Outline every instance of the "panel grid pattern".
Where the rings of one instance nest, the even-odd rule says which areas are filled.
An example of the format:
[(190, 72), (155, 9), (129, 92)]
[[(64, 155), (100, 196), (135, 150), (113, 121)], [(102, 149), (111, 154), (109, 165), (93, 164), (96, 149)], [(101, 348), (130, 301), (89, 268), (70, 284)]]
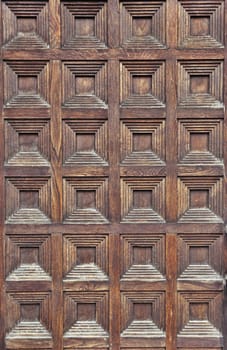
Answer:
[(0, 184), (0, 220), (2, 243), (0, 247), (1, 326), (0, 331), (1, 350), (67, 350), (127, 350), (192, 350), (227, 350), (227, 340), (221, 317), (224, 298), (224, 277), (227, 263), (223, 257), (227, 247), (224, 231), (227, 215), (225, 203), (227, 202), (225, 168), (227, 164), (227, 155), (224, 141), (227, 137), (225, 104), (227, 100), (226, 85), (227, 49), (225, 45), (226, 0), (210, 0), (110, 0), (106, 1), (86, 0), (1, 0), (1, 36), (0, 107), (1, 111), (0, 134), (1, 179)]

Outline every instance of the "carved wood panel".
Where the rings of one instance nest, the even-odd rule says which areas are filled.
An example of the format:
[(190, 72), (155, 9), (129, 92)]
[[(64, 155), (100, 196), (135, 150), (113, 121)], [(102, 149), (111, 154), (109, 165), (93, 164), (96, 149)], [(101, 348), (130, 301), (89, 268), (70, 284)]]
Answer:
[(226, 139), (227, 63), (226, 34), (227, 0), (1, 0), (1, 12), (0, 128), (0, 225), (1, 229), (0, 260), (0, 350), (227, 350), (227, 322), (225, 276), (227, 272), (227, 244), (225, 235), (227, 214), (226, 169), (227, 163)]

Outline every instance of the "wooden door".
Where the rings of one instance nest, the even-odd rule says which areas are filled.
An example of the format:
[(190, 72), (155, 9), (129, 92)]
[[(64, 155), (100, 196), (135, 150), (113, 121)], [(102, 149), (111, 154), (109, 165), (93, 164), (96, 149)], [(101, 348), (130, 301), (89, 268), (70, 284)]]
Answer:
[(1, 299), (0, 350), (143, 350), (226, 350), (224, 314), (224, 254), (225, 244), (224, 240), (227, 196), (224, 190), (227, 156), (226, 149), (225, 94), (227, 54), (224, 44), (225, 2), (219, 0), (1, 0), (1, 93), (0, 106), (2, 114), (0, 131), (1, 177), (0, 188), (2, 241), (0, 255)]

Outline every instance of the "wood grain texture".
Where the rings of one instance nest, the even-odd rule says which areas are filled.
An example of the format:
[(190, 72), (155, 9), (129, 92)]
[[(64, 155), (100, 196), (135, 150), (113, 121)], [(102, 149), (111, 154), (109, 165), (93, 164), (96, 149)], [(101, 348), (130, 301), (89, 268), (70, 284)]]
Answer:
[(51, 120), (50, 124), (51, 130), (50, 134), (51, 140), (51, 155), (52, 177), (52, 215), (53, 221), (57, 222), (61, 222), (62, 218), (62, 178), (61, 174), (62, 168), (62, 124), (60, 119), (61, 115), (61, 91), (59, 88), (61, 78), (60, 74), (61, 70), (60, 68), (61, 64), (58, 60), (52, 61), (51, 70)]
[(167, 349), (176, 348), (177, 320), (178, 319), (176, 314), (177, 306), (177, 293), (178, 293), (176, 285), (177, 271), (177, 253), (176, 249), (177, 243), (177, 235), (169, 231), (166, 237), (166, 274), (167, 278), (166, 299), (166, 341)]
[(67, 350), (143, 350), (208, 350), (224, 350), (227, 346), (225, 277), (227, 269), (226, 238), (224, 234), (227, 215), (226, 166), (226, 100), (226, 39), (227, 3), (223, 0), (146, 0), (110, 0), (106, 1), (76, 0), (2, 0), (0, 28), (1, 47), (0, 98), (1, 119), (0, 124), (0, 257), (1, 316), (0, 323), (0, 350)]
[[(33, 1), (28, 2), (28, 1), (17, 3), (13, 1), (6, 1), (2, 3), (2, 12), (5, 19), (3, 23), (3, 40), (4, 48), (18, 50), (25, 48), (28, 49), (45, 49), (49, 47), (49, 25), (48, 21), (49, 9), (49, 5), (47, 1), (31, 2)], [(29, 4), (30, 11), (27, 14), (26, 8)]]

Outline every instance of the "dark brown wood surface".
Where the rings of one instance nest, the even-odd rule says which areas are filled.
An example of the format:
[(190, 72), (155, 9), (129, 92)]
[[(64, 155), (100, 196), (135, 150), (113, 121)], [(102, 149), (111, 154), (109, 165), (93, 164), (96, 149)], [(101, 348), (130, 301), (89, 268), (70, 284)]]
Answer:
[(225, 170), (227, 166), (227, 132), (225, 107), (227, 96), (226, 2), (219, 0), (121, 0), (22, 0), (1, 0), (0, 31), (1, 35), (0, 106), (2, 117), (0, 121), (0, 225), (1, 229), (0, 262), (1, 311), (0, 326), (0, 350), (108, 350), (227, 350), (227, 321), (225, 279), (227, 264), (226, 222), (227, 216), (227, 198)]

